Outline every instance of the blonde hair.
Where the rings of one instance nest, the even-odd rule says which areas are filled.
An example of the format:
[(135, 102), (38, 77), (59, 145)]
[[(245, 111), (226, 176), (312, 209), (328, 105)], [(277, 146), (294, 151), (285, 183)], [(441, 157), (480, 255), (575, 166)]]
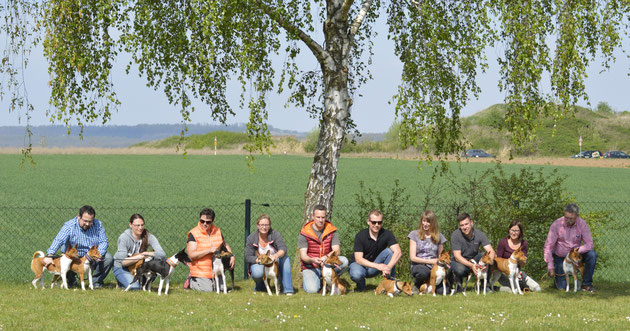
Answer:
[[(438, 222), (437, 217), (434, 212), (430, 210), (425, 210), (421, 216), (418, 226), (418, 232), (420, 239), (424, 239), (428, 234), (434, 243), (438, 244), (440, 239), (439, 234), (439, 226)], [(428, 233), (425, 232), (422, 226), (422, 219), (426, 219), (430, 224)]]

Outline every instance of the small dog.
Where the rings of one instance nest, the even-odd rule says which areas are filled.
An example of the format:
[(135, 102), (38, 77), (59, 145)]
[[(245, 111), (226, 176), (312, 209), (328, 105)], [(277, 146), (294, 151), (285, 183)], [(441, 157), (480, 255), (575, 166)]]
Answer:
[[(466, 276), (466, 280), (463, 286), (461, 279), (458, 283), (457, 278), (453, 273), (454, 283), (454, 287), (451, 292), (450, 296), (454, 295), (457, 291), (458, 287), (462, 289), (462, 293), (465, 297), (466, 296), (466, 292), (467, 286), (472, 276), (472, 269), (471, 272)], [(471, 258), (470, 262), (474, 264), (477, 264), (475, 260)]]
[(408, 296), (412, 296), (412, 286), (410, 282), (404, 282), (394, 279), (384, 278), (379, 284), (375, 290), (375, 294), (381, 294), (386, 293), (389, 297), (393, 297), (395, 294), (404, 293)]
[(326, 288), (330, 286), (330, 295), (346, 295), (347, 285), (339, 276), (335, 269), (340, 267), (342, 263), (338, 256), (336, 252), (335, 252), (324, 261), (324, 265), (322, 267), (322, 296), (326, 295)]
[(566, 281), (566, 292), (569, 292), (570, 288), (569, 277), (570, 273), (574, 279), (574, 292), (577, 292), (578, 288), (578, 284), (577, 271), (579, 271), (583, 278), (584, 271), (584, 267), (582, 261), (582, 257), (577, 248), (573, 248), (566, 256), (563, 262), (563, 266), (564, 274)]
[(480, 282), (483, 278), (483, 295), (486, 295), (487, 290), (488, 274), (488, 270), (492, 263), (493, 262), (488, 251), (482, 257), (477, 265), (476, 286), (476, 292), (478, 296), (480, 293)]
[(269, 251), (264, 254), (257, 256), (256, 263), (264, 266), (263, 280), (267, 289), (268, 295), (273, 295), (270, 288), (271, 284), (271, 280), (273, 279), (275, 285), (275, 289), (276, 295), (279, 295), (279, 286), (278, 282), (279, 268), (279, 264), (277, 260), (273, 260), (271, 259)]
[(225, 273), (226, 270), (229, 271), (231, 277), (232, 283), (232, 291), (234, 288), (234, 270), (230, 268), (230, 258), (234, 255), (226, 249), (225, 242), (224, 241), (219, 248), (213, 255), (212, 259), (213, 263), (214, 281), (217, 289), (217, 293), (221, 292), (220, 291), (219, 282), (219, 277), (221, 277), (223, 284), (223, 293), (227, 295), (227, 287)]
[[(70, 270), (74, 271), (78, 276), (81, 282), (81, 286), (82, 290), (85, 290), (85, 284), (84, 277), (87, 272), (88, 277), (89, 285), (90, 290), (94, 290), (92, 274), (95, 266), (95, 263), (100, 260), (102, 256), (98, 250), (98, 246), (94, 246), (90, 248), (87, 254), (80, 258), (73, 260), (70, 266)], [(55, 284), (60, 277), (60, 275), (54, 275), (52, 282), (51, 287)]]
[[(43, 290), (44, 286), (43, 271), (46, 270), (54, 275), (60, 275), (62, 280), (61, 288), (68, 289), (66, 274), (70, 270), (70, 266), (74, 260), (78, 259), (77, 245), (68, 248), (62, 256), (54, 259), (52, 263), (47, 266), (44, 265), (43, 260), (46, 256), (41, 250), (34, 253), (31, 264), (31, 269), (35, 274), (35, 278), (32, 282), (33, 286), (37, 288), (36, 282), (40, 280), (40, 285)], [(51, 289), (54, 285), (54, 282), (51, 283)]]
[(430, 292), (435, 296), (436, 289), (436, 285), (442, 283), (443, 289), (443, 295), (445, 296), (447, 291), (446, 280), (446, 271), (450, 266), (451, 261), (450, 256), (450, 251), (445, 251), (440, 254), (437, 264), (432, 267), (430, 277), (428, 281), (421, 285), (419, 292), (421, 294), (427, 294)]
[(192, 262), (187, 253), (185, 248), (165, 261), (157, 260), (152, 260), (144, 263), (136, 270), (136, 274), (125, 291), (128, 291), (133, 283), (141, 280), (142, 275), (146, 276), (146, 280), (144, 284), (141, 284), (143, 289), (150, 292), (153, 280), (153, 275), (156, 274), (160, 276), (160, 281), (158, 289), (158, 295), (161, 295), (162, 288), (165, 281), (166, 281), (165, 291), (165, 295), (168, 295), (170, 278), (179, 262)]
[(522, 265), (526, 263), (527, 259), (526, 255), (522, 252), (520, 247), (513, 252), (509, 259), (501, 258), (496, 258), (493, 264), (492, 278), (490, 282), (492, 287), (501, 275), (501, 273), (505, 274), (508, 278), (510, 282), (510, 286), (513, 294), (517, 294), (523, 295), (518, 278), (519, 276), (519, 264)]

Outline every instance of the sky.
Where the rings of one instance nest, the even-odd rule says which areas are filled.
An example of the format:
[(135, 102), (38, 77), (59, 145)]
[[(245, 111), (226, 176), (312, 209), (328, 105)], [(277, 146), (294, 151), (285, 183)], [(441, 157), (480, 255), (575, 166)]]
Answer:
[[(395, 118), (394, 107), (388, 103), (395, 93), (400, 80), (402, 65), (393, 53), (394, 43), (387, 39), (383, 23), (377, 23), (383, 26), (375, 42), (374, 56), (371, 68), (373, 79), (362, 87), (359, 92), (363, 96), (355, 98), (351, 111), (359, 132), (368, 133), (386, 132)], [(146, 87), (144, 78), (139, 78), (136, 70), (128, 75), (124, 73), (125, 60), (121, 59), (117, 64), (112, 79), (121, 104), (108, 123), (112, 125), (161, 124), (176, 124), (182, 122), (177, 106), (170, 105), (162, 92)], [(630, 97), (627, 92), (630, 85), (630, 60), (618, 50), (617, 60), (607, 72), (601, 73), (601, 63), (593, 62), (586, 84), (591, 106), (595, 107), (599, 102), (607, 102), (615, 111), (630, 110)], [(47, 65), (40, 49), (35, 49), (25, 76), (29, 99), (35, 107), (30, 123), (34, 125), (46, 125), (51, 123), (45, 116), (49, 95)], [(318, 126), (318, 120), (310, 118), (303, 110), (283, 107), (287, 96), (272, 94), (268, 100), (270, 114), (268, 121), (274, 128), (307, 132)], [(490, 67), (486, 73), (479, 75), (477, 82), (483, 90), (479, 98), (470, 100), (463, 111), (463, 116), (469, 116), (494, 104), (504, 102), (505, 95), (499, 91), (497, 84), (499, 76), (496, 58), (497, 51), (489, 48), (488, 53)], [(1, 100), (0, 105), (0, 126), (26, 125), (24, 113), (19, 111), (9, 113), (7, 100)], [(246, 123), (248, 119), (248, 111), (238, 109), (238, 94), (241, 88), (235, 84), (227, 96), (238, 115), (228, 119), (228, 123)], [(196, 111), (192, 116), (193, 123), (204, 124), (213, 124), (210, 114), (202, 104), (198, 104)], [(307, 69), (315, 69), (319, 66), (309, 51), (303, 51), (304, 59), (301, 64)], [(586, 102), (579, 102), (580, 106), (587, 106)]]

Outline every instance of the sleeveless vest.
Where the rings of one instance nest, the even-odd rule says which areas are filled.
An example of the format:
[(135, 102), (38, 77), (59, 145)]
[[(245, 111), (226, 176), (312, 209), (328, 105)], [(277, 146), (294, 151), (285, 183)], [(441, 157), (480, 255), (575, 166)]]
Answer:
[[(326, 220), (324, 227), (321, 240), (318, 238), (315, 232), (312, 228), (314, 221), (310, 221), (304, 226), (300, 232), (307, 240), (307, 256), (312, 258), (324, 256), (332, 251), (332, 243), (333, 233), (338, 229)], [(301, 261), (301, 266), (302, 270), (316, 268), (313, 264), (309, 263), (307, 264)]]
[[(213, 226), (209, 235), (206, 231), (202, 229), (200, 223), (199, 225), (191, 230), (188, 235), (192, 234), (196, 241), (198, 250), (203, 250), (211, 248), (217, 248), (223, 243), (221, 231), (217, 226)], [(190, 272), (190, 276), (204, 278), (213, 278), (214, 274), (212, 268), (212, 258), (213, 254), (208, 254), (198, 259), (192, 261), (189, 266)]]

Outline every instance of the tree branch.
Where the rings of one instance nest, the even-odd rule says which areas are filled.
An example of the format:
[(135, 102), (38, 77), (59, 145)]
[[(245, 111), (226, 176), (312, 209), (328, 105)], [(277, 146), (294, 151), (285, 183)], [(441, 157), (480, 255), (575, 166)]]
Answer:
[(347, 16), (351, 6), (354, 2), (354, 0), (345, 0), (342, 6), (336, 15), (338, 19), (343, 19), (345, 20)]
[(306, 33), (299, 28), (293, 25), (287, 20), (275, 11), (275, 9), (269, 6), (262, 1), (258, 0), (253, 2), (266, 14), (273, 20), (289, 33), (294, 35), (298, 37), (311, 51), (320, 63), (324, 64), (329, 60), (329, 56), (324, 48), (318, 43), (314, 40)]
[[(374, 0), (365, 0), (362, 5), (360, 10), (353, 22), (350, 28), (349, 37), (351, 42), (353, 41), (354, 37), (359, 29), (366, 16), (370, 10)], [(353, 2), (350, 0), (345, 0), (343, 10), (347, 4)]]

